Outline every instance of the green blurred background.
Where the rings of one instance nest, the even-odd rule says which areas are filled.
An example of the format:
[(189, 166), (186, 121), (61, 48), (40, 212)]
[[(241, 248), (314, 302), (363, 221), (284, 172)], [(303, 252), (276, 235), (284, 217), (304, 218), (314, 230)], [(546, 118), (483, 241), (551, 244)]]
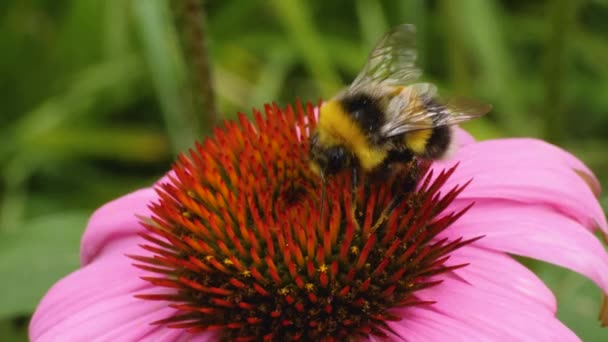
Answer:
[[(242, 0), (206, 1), (202, 8), (197, 0), (1, 0), (0, 5), (0, 270), (0, 341), (26, 340), (27, 322), (39, 299), (54, 282), (78, 267), (78, 243), (90, 212), (105, 202), (140, 187), (148, 186), (168, 169), (175, 155), (209, 132), (214, 122), (274, 101), (284, 106), (297, 98), (314, 101), (328, 97), (355, 76), (374, 42), (390, 27), (403, 22), (416, 23), (419, 34), (419, 55), (426, 79), (438, 84), (443, 94), (472, 96), (495, 105), (491, 115), (466, 126), (479, 139), (513, 136), (539, 136), (572, 151), (590, 165), (605, 186), (608, 180), (608, 20), (608, 1), (548, 1), (444, 0), (368, 1)], [(601, 292), (577, 274), (524, 259), (546, 281), (559, 297), (559, 317), (585, 341), (608, 341), (608, 329), (601, 330), (596, 319)], [(214, 86), (202, 76), (208, 59)], [(606, 193), (601, 199), (605, 209), (608, 204)]]

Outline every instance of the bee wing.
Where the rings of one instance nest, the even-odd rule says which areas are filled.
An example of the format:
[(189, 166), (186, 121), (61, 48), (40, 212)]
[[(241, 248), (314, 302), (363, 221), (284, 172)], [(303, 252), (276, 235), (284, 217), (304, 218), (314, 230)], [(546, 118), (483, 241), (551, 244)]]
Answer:
[(437, 89), (434, 85), (427, 83), (419, 83), (404, 88), (399, 95), (392, 98), (387, 107), (387, 122), (382, 126), (381, 131), (385, 137), (389, 137), (412, 131), (423, 129), (428, 129), (439, 126), (445, 126), (452, 125), (467, 121), (484, 115), (492, 109), (491, 105), (469, 99), (462, 99), (458, 98), (444, 101), (437, 98)]
[(410, 84), (420, 77), (422, 72), (415, 64), (417, 54), (415, 40), (415, 28), (413, 25), (405, 24), (396, 27), (384, 35), (371, 52), (365, 65), (362, 70), (350, 86), (348, 91), (355, 91), (363, 87), (371, 85), (391, 85), (393, 86)]

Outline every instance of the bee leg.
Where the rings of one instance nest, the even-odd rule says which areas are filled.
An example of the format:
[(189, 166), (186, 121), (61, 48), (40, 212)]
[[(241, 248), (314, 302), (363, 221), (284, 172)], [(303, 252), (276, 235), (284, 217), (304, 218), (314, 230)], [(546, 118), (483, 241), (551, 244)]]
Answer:
[(358, 168), (354, 167), (352, 169), (352, 189), (353, 193), (356, 193), (358, 185)]
[(396, 194), (391, 202), (387, 207), (392, 211), (403, 199), (416, 189), (418, 184), (419, 172), (418, 160), (414, 157), (408, 162), (404, 166), (403, 172), (405, 172), (402, 188), (401, 186), (402, 191), (400, 191)]
[(408, 171), (406, 180), (404, 186), (404, 188), (406, 192), (410, 192), (414, 191), (418, 183), (419, 173), (418, 160), (415, 158), (408, 163)]
[(401, 190), (407, 193), (414, 191), (418, 182), (418, 160), (409, 150), (402, 150), (400, 151), (393, 151), (386, 160), (392, 167), (392, 175), (400, 184)]
[(402, 202), (406, 197), (407, 192), (401, 191), (395, 195), (389, 203), (380, 214), (369, 231), (375, 232), (379, 228), (380, 228), (382, 224), (388, 220), (391, 214)]
[[(391, 201), (380, 214), (371, 228), (371, 231), (374, 231), (381, 227), (382, 224), (388, 220), (391, 214), (411, 192), (415, 190), (418, 182), (418, 162), (416, 158), (407, 157), (411, 160), (405, 162), (402, 160), (391, 164), (392, 169), (391, 176), (402, 180), (400, 190), (396, 193)], [(389, 169), (388, 164), (385, 169)], [(389, 160), (388, 162), (393, 162)]]
[(357, 222), (357, 203), (358, 181), (358, 168), (354, 166), (351, 170), (351, 179), (352, 183), (351, 194), (351, 216), (353, 220), (353, 222)]

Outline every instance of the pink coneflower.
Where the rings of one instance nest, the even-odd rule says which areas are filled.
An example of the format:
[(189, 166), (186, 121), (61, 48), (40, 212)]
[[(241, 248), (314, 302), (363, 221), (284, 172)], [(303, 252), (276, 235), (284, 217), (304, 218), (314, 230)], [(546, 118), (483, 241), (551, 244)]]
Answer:
[[(82, 241), (81, 268), (56, 284), (43, 298), (30, 324), (30, 338), (35, 341), (134, 341), (219, 340), (252, 341), (381, 339), (415, 341), (469, 340), (568, 341), (579, 339), (555, 317), (556, 301), (549, 289), (530, 271), (512, 258), (511, 254), (535, 258), (566, 267), (587, 276), (608, 294), (608, 255), (593, 231), (608, 232), (605, 216), (596, 199), (600, 186), (589, 169), (568, 153), (541, 141), (530, 139), (510, 139), (476, 142), (462, 130), (458, 135), (460, 149), (451, 160), (420, 167), (416, 186), (411, 185), (411, 172), (394, 173), (382, 181), (370, 180), (353, 195), (347, 171), (333, 178), (328, 185), (325, 209), (321, 218), (319, 180), (307, 168), (308, 135), (316, 120), (311, 105), (283, 111), (274, 105), (266, 107), (265, 116), (255, 111), (253, 123), (241, 115), (239, 123), (227, 123), (211, 137), (179, 158), (171, 173), (150, 189), (139, 190), (103, 206), (92, 216)], [(607, 307), (599, 317), (607, 325)]]

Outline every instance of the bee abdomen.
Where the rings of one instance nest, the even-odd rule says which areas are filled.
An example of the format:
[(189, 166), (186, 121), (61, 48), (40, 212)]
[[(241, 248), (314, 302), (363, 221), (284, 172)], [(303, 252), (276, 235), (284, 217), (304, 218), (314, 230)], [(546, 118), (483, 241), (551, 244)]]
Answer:
[(426, 159), (440, 159), (446, 156), (451, 146), (453, 137), (452, 128), (449, 126), (437, 126), (432, 129), (428, 139), (423, 153), (419, 154), (420, 157)]
[(344, 109), (350, 116), (358, 125), (362, 131), (362, 133), (372, 138), (379, 135), (377, 134), (384, 121), (384, 114), (378, 100), (364, 93), (360, 93), (344, 97), (340, 102)]
[[(433, 98), (428, 98), (425, 102), (426, 111), (434, 114), (431, 115), (433, 128), (418, 131), (410, 132), (418, 135), (418, 149), (413, 149), (414, 153), (419, 157), (426, 159), (440, 159), (446, 156), (451, 148), (453, 136), (453, 129), (449, 126), (445, 125), (445, 120), (449, 117), (450, 113), (448, 108)], [(413, 141), (412, 137), (406, 137), (406, 143)]]

